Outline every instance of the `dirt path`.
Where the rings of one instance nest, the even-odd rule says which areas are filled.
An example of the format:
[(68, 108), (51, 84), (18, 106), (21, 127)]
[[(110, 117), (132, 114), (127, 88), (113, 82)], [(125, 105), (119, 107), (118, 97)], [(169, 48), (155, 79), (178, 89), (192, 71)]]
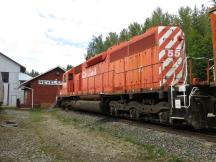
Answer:
[(46, 112), (5, 110), (3, 114), (0, 114), (0, 122), (7, 120), (12, 120), (18, 122), (18, 127), (10, 128), (0, 127), (0, 161), (26, 161), (73, 161), (77, 162), (82, 161), (90, 161), (94, 162), (109, 161), (116, 161), (120, 162), (130, 161), (137, 162), (145, 160), (146, 161), (167, 161), (166, 156), (152, 157), (146, 149), (130, 142), (109, 135), (101, 132), (82, 127), (82, 123), (78, 123), (75, 121), (59, 120), (56, 116), (51, 113)]
[(103, 136), (99, 133), (82, 129), (80, 129), (73, 125), (65, 124), (60, 123), (59, 121), (51, 116), (46, 114), (45, 116), (46, 120), (40, 128), (39, 132), (39, 136), (43, 137), (44, 142), (47, 152), (51, 153), (52, 155), (56, 155), (57, 160), (78, 161), (125, 161), (136, 161), (141, 161), (137, 157), (136, 151), (137, 153), (138, 149), (129, 143), (118, 140), (104, 134)]

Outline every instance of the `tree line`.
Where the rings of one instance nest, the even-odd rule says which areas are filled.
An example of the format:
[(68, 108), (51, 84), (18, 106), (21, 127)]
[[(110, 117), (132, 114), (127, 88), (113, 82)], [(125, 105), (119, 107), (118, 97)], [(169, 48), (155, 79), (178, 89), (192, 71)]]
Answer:
[(30, 76), (34, 78), (35, 77), (41, 74), (37, 71), (33, 69), (30, 71), (26, 71), (25, 73)]
[[(195, 57), (199, 57), (212, 58), (212, 43), (211, 34), (210, 23), (208, 15), (208, 8), (203, 5), (199, 9), (195, 6), (193, 9), (189, 7), (183, 7), (179, 8), (177, 15), (170, 14), (167, 12), (163, 12), (161, 8), (157, 8), (157, 9), (153, 11), (152, 15), (145, 20), (143, 24), (140, 24), (136, 22), (131, 23), (127, 28), (122, 29), (118, 35), (116, 32), (111, 32), (103, 39), (102, 35), (97, 36), (93, 36), (92, 39), (88, 45), (87, 50), (86, 59), (88, 59), (108, 49), (108, 48), (121, 42), (127, 41), (134, 36), (139, 35), (145, 32), (149, 28), (153, 26), (164, 25), (179, 25), (182, 30), (184, 31), (186, 39), (186, 50), (187, 56)], [(205, 69), (206, 63), (207, 61), (204, 59), (198, 61), (194, 61), (194, 69), (193, 71), (194, 75), (202, 79), (205, 79), (204, 71), (198, 69)], [(212, 3), (216, 5), (216, 1), (212, 0)]]

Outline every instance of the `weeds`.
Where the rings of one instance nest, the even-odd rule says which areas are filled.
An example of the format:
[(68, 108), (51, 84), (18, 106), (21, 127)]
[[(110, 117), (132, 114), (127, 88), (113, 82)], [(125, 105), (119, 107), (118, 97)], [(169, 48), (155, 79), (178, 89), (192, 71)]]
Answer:
[(176, 157), (171, 158), (173, 159), (168, 160), (168, 162), (184, 162), (182, 160)]
[(58, 112), (60, 111), (56, 109), (50, 112), (50, 113), (60, 121), (63, 123), (61, 124), (69, 124), (78, 125), (76, 124), (81, 123), (79, 119), (75, 118), (71, 118), (65, 117)]
[(43, 113), (41, 109), (34, 109), (30, 110), (30, 117), (33, 122), (41, 122), (42, 121), (44, 117), (43, 118)]
[(165, 150), (161, 148), (157, 148), (153, 145), (145, 144), (140, 143), (136, 138), (127, 134), (120, 134), (116, 132), (112, 132), (111, 130), (107, 129), (100, 123), (94, 124), (95, 125), (86, 123), (83, 121), (77, 118), (75, 118), (63, 116), (64, 115), (59, 113), (61, 112), (58, 110), (56, 110), (51, 112), (54, 116), (64, 124), (72, 124), (72, 125), (77, 127), (86, 129), (89, 131), (101, 133), (107, 135), (107, 134), (115, 137), (126, 142), (132, 143), (133, 144), (140, 148), (139, 149), (138, 157), (141, 159), (150, 160), (150, 161), (156, 159), (160, 161), (160, 159), (163, 159), (167, 157), (168, 162), (182, 162), (181, 160), (177, 158), (172, 156), (168, 156)]

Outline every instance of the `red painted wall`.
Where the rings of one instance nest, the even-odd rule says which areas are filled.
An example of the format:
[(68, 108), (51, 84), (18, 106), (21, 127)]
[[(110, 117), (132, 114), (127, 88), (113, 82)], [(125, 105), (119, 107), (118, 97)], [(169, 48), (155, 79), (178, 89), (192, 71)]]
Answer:
[[(30, 81), (30, 88), (33, 88), (34, 90), (34, 97), (33, 95), (34, 101), (34, 105), (40, 106), (43, 104), (52, 104), (55, 100), (58, 92), (61, 87), (62, 86), (56, 85), (42, 85), (38, 84), (38, 80), (53, 80), (62, 81), (62, 76), (64, 72), (64, 71), (60, 70), (62, 69), (57, 68), (53, 70), (47, 73), (46, 73), (39, 77), (34, 79), (35, 80)], [(31, 90), (26, 90), (25, 93), (26, 93), (25, 104), (27, 105), (31, 105), (32, 103), (32, 97)], [(59, 72), (59, 75), (55, 74), (58, 72)]]

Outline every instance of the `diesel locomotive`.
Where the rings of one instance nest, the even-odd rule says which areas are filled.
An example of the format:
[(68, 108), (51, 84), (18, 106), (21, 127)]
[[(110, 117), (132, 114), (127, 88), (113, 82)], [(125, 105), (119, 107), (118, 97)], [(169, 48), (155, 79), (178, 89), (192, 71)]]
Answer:
[[(214, 92), (214, 84), (210, 84), (208, 71), (206, 81), (200, 81), (192, 76), (192, 60), (186, 56), (185, 47), (185, 36), (182, 30), (177, 26), (157, 26), (149, 29), (141, 35), (134, 37), (130, 40), (111, 47), (107, 50), (87, 60), (81, 64), (68, 70), (63, 76), (63, 84), (58, 96), (57, 103), (60, 107), (72, 109), (96, 112), (107, 114), (117, 117), (123, 116), (138, 120), (143, 120), (173, 125), (186, 124), (198, 129), (205, 128), (216, 123), (216, 98)], [(210, 12), (213, 36), (214, 52), (214, 56), (216, 56), (216, 40), (215, 35), (216, 25), (215, 14), (216, 10), (214, 7)], [(190, 67), (187, 65), (190, 59)]]

